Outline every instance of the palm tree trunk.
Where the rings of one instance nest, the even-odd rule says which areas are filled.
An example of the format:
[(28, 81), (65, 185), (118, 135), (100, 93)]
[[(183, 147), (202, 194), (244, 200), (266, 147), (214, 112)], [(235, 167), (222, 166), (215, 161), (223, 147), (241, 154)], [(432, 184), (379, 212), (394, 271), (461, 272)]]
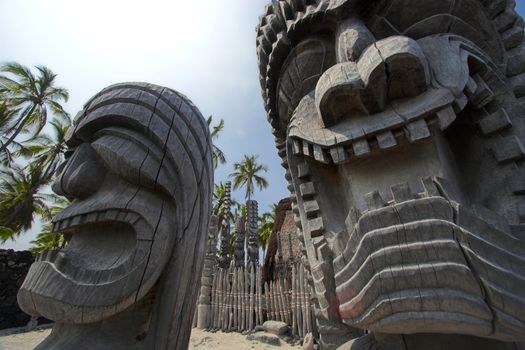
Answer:
[(35, 106), (34, 104), (28, 113), (23, 119), (21, 123), (20, 123), (15, 131), (6, 142), (2, 145), (0, 149), (0, 153), (5, 152), (7, 148), (14, 140), (18, 135), (21, 132), (30, 116), (32, 115), (36, 108), (36, 104)]

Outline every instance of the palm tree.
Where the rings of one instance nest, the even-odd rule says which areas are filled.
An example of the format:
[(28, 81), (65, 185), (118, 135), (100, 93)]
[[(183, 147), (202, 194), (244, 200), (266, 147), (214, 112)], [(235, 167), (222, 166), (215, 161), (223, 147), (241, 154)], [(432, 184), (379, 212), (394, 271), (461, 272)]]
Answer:
[(46, 215), (48, 208), (46, 201), (49, 199), (49, 195), (38, 193), (45, 182), (43, 178), (43, 169), (32, 163), (24, 168), (14, 165), (9, 169), (1, 171), (3, 180), (0, 184), (0, 241), (4, 242), (9, 238), (13, 239), (21, 233), (31, 228), (33, 223), (35, 214)]
[(36, 239), (30, 242), (34, 245), (28, 250), (34, 253), (38, 253), (45, 250), (49, 250), (58, 248), (64, 246), (66, 242), (64, 235), (58, 232), (54, 232), (52, 229), (52, 225), (51, 221), (52, 217), (56, 215), (66, 208), (69, 204), (69, 202), (65, 197), (55, 196), (54, 203), (45, 214), (43, 217), (45, 224), (44, 224), (42, 232), (37, 235)]
[[(212, 214), (219, 216), (222, 214), (226, 199), (226, 186), (223, 182), (219, 182), (219, 183), (215, 185), (213, 196), (213, 203)], [(234, 198), (230, 198), (230, 206), (236, 208), (240, 207), (240, 205)], [(234, 215), (230, 209), (230, 221), (234, 221)]]
[[(207, 120), (208, 127), (211, 127), (211, 137), (213, 142), (218, 139), (220, 133), (224, 128), (225, 124), (223, 119), (219, 120), (218, 124), (211, 126), (213, 119), (214, 118), (210, 115)], [(214, 170), (218, 167), (219, 164), (226, 164), (226, 159), (223, 151), (218, 148), (214, 142), (213, 147), (213, 160)]]
[(257, 156), (253, 155), (249, 156), (245, 155), (243, 161), (234, 164), (234, 171), (229, 176), (233, 178), (234, 185), (233, 189), (237, 189), (240, 187), (246, 187), (245, 199), (250, 200), (254, 190), (254, 184), (261, 190), (268, 187), (268, 183), (266, 179), (259, 174), (262, 172), (267, 172), (267, 166), (257, 163)]
[[(4, 144), (8, 138), (7, 136), (9, 132), (13, 127), (16, 120), (17, 110), (12, 110), (8, 109), (3, 98), (2, 94), (0, 94), (0, 144)], [(6, 148), (6, 152), (0, 153), (0, 164), (7, 165), (11, 163), (13, 159), (12, 153)]]
[(50, 123), (54, 131), (54, 139), (44, 134), (35, 137), (19, 145), (19, 149), (13, 154), (27, 158), (29, 165), (23, 168), (15, 164), (9, 169), (3, 171), (5, 177), (0, 184), (0, 240), (4, 241), (19, 235), (24, 231), (30, 229), (33, 223), (35, 214), (41, 215), (45, 220), (50, 210), (48, 206), (49, 199), (57, 203), (57, 196), (39, 193), (43, 187), (52, 182), (57, 168), (62, 162), (66, 148), (65, 135), (70, 125), (70, 121), (67, 117), (63, 119), (54, 119)]
[(258, 219), (259, 223), (259, 238), (258, 236), (259, 245), (263, 251), (263, 258), (266, 254), (266, 250), (270, 237), (271, 233), (273, 229), (275, 220), (275, 216), (277, 205), (274, 203), (271, 207), (271, 212), (262, 214)]
[(64, 116), (68, 115), (60, 104), (61, 100), (67, 102), (69, 95), (67, 90), (63, 88), (54, 86), (56, 75), (49, 68), (42, 66), (35, 66), (39, 74), (36, 77), (27, 67), (14, 62), (4, 64), (0, 68), (0, 72), (9, 73), (13, 78), (4, 75), (0, 75), (0, 94), (7, 108), (12, 111), (16, 111), (16, 120), (7, 126), (6, 134), (6, 139), (0, 147), (0, 153), (4, 153), (10, 145), (20, 133), (33, 129), (32, 137), (38, 135), (47, 122), (48, 107), (54, 114)]
[(19, 149), (13, 154), (16, 156), (20, 156), (29, 160), (43, 169), (43, 180), (47, 183), (49, 183), (54, 175), (57, 168), (64, 160), (64, 154), (67, 149), (66, 140), (66, 134), (71, 125), (71, 121), (68, 116), (60, 118), (54, 119), (49, 123), (53, 131), (54, 137), (51, 137), (45, 134), (39, 135), (20, 144)]

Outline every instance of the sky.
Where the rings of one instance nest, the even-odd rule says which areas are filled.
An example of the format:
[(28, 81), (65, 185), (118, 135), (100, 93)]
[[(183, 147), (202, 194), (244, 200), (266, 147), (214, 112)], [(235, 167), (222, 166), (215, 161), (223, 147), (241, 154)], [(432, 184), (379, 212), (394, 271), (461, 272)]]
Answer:
[[(28, 66), (45, 65), (58, 74), (57, 85), (69, 88), (70, 100), (65, 105), (67, 111), (74, 116), (91, 96), (110, 84), (128, 81), (143, 81), (173, 88), (187, 95), (198, 107), (203, 115), (225, 120), (225, 129), (216, 143), (226, 154), (228, 163), (219, 167), (215, 174), (215, 182), (226, 181), (234, 163), (241, 160), (245, 154), (259, 155), (259, 161), (268, 167), (267, 177), (270, 186), (261, 192), (256, 192), (253, 198), (259, 201), (260, 212), (269, 211), (269, 206), (288, 195), (283, 169), (278, 158), (261, 97), (255, 49), (255, 26), (268, 0), (102, 0), (81, 1), (61, 0), (0, 0), (0, 62), (15, 61)], [(27, 249), (41, 226), (37, 223), (31, 232), (25, 233), (15, 241), (5, 242), (0, 248)], [(517, 0), (517, 10), (523, 16), (525, 12), (525, 0)], [(245, 193), (238, 191), (232, 195), (242, 201)]]
[[(269, 187), (261, 192), (257, 191), (253, 198), (259, 201), (260, 213), (268, 211), (270, 205), (287, 196), (286, 184), (264, 109), (258, 78), (257, 59), (255, 49), (255, 28), (267, 0), (208, 0), (204, 1), (162, 0), (102, 0), (82, 1), (60, 0), (0, 0), (0, 62), (15, 61), (28, 66), (45, 65), (58, 74), (57, 85), (69, 88), (70, 100), (65, 106), (67, 111), (74, 116), (91, 96), (110, 84), (128, 81), (143, 81), (173, 88), (187, 95), (201, 111), (203, 115), (225, 120), (225, 128), (216, 144), (226, 153), (228, 163), (219, 167), (215, 174), (215, 182), (225, 181), (235, 162), (241, 161), (244, 155), (259, 154), (259, 162), (267, 166)], [(8, 241), (1, 248), (26, 249), (40, 227), (37, 223), (32, 231), (24, 234), (14, 242)], [(233, 194), (236, 199), (243, 200), (244, 192), (239, 190)]]

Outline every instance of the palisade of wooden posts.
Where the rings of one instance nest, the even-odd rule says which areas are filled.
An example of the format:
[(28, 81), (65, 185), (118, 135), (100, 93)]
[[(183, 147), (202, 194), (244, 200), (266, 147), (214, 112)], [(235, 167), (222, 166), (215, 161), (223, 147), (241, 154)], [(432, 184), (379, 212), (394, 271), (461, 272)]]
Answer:
[(308, 333), (316, 333), (313, 306), (311, 302), (312, 291), (308, 281), (308, 272), (301, 263), (292, 265), (292, 274), (291, 283), (283, 278), (278, 279), (269, 283), (262, 283), (262, 270), (261, 266), (251, 267), (238, 267), (232, 266), (226, 269), (217, 267), (213, 275), (213, 282), (211, 290), (211, 312), (208, 330), (236, 331), (240, 332), (249, 331), (262, 324), (267, 320), (273, 320), (285, 322), (290, 326), (292, 336), (302, 338)]

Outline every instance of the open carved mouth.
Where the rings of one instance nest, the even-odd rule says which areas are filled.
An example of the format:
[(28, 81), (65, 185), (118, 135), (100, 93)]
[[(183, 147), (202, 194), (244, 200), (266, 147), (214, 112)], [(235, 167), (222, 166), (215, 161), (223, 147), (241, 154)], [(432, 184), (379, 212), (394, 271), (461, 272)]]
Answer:
[[(70, 237), (67, 245), (64, 249), (42, 252), (35, 261), (49, 262), (61, 273), (79, 282), (89, 283), (95, 280), (101, 283), (106, 283), (124, 276), (132, 267), (145, 259), (150, 247), (152, 228), (137, 213), (114, 209), (115, 210), (93, 211), (88, 213), (69, 216), (60, 215), (55, 218), (53, 224), (53, 231), (62, 233)], [(138, 232), (141, 237), (136, 237)]]
[(56, 194), (67, 197), (71, 203), (53, 219), (53, 231), (63, 233), (68, 240), (62, 249), (43, 252), (31, 266), (17, 296), (20, 307), (26, 313), (55, 321), (53, 332), (38, 348), (171, 348), (184, 345), (189, 336), (189, 328), (184, 326), (191, 322), (197, 294), (195, 287), (200, 275), (213, 186), (211, 140), (208, 127), (199, 111), (185, 96), (171, 89), (144, 83), (122, 83), (107, 87), (94, 96), (78, 114), (65, 137), (68, 147), (65, 164), (60, 167), (52, 187)]
[[(105, 181), (101, 183), (96, 193), (84, 199), (77, 200), (53, 218), (53, 230), (65, 234), (69, 241), (63, 249), (43, 252), (31, 267), (31, 273), (36, 277), (24, 282), (19, 293), (19, 302), (23, 303), (26, 310), (61, 322), (80, 323), (95, 322), (124, 309), (135, 302), (140, 295), (150, 288), (152, 282), (144, 276), (159, 259), (150, 257), (156, 243), (155, 235), (165, 235), (164, 222), (159, 223), (159, 212), (157, 207), (162, 201), (159, 196), (149, 191), (139, 191), (125, 181), (118, 180), (111, 175), (107, 175)], [(71, 312), (60, 312), (56, 310), (71, 310)], [(66, 293), (73, 289), (77, 293)], [(137, 202), (129, 202), (132, 197)], [(57, 286), (67, 286), (58, 290)]]
[[(289, 136), (293, 143), (293, 153), (306, 155), (320, 162), (340, 164), (348, 161), (354, 157), (362, 157), (370, 154), (375, 150), (386, 150), (397, 146), (405, 141), (414, 142), (431, 136), (428, 128), (437, 125), (444, 130), (455, 118), (455, 113), (450, 105), (454, 100), (453, 95), (447, 90), (432, 89), (410, 101), (395, 103), (389, 108), (372, 116), (357, 117), (339, 124), (330, 129), (325, 129), (320, 132), (320, 127), (302, 125), (303, 121), (293, 117), (289, 131)], [(300, 103), (296, 111), (297, 115), (304, 115), (304, 111), (313, 111), (315, 107), (312, 96), (308, 95)]]
[[(470, 193), (461, 164), (457, 165), (457, 155), (465, 151), (452, 147), (448, 134), (455, 124), (472, 123), (486, 135), (505, 127), (503, 122), (495, 126), (495, 116), (470, 119), (468, 113), (496, 102), (504, 92), (487, 91), (485, 80), (497, 80), (497, 75), (491, 70), (476, 72), (473, 64), (465, 66), (463, 74), (445, 74), (427, 63), (437, 61), (428, 50), (432, 37), (419, 44), (410, 39), (394, 37), (371, 46), (379, 60), (364, 53), (358, 62), (337, 64), (323, 73), (314, 89), (299, 101), (291, 116), (287, 136), (287, 153), (289, 170), (297, 203), (294, 209), (302, 228), (314, 279), (322, 310), (334, 308), (346, 325), (382, 333), (454, 333), (489, 337), (505, 341), (513, 341), (525, 338), (524, 299), (513, 290), (525, 287), (525, 244), (512, 233), (508, 219), (471, 199), (477, 195)], [(468, 57), (478, 51), (451, 37), (444, 41), (439, 37), (434, 45), (443, 44), (462, 48), (457, 57)], [(334, 285), (327, 288), (327, 269), (333, 269)], [(381, 52), (381, 47), (391, 47), (393, 52)], [(429, 78), (429, 71), (441, 78)], [(359, 68), (361, 60), (365, 61), (366, 68)]]
[[(339, 179), (322, 163), (313, 161), (303, 155), (289, 156), (293, 177), (297, 184), (297, 205), (294, 209), (300, 217), (307, 247), (321, 264), (311, 266), (315, 284), (327, 293), (320, 301), (322, 308), (335, 306), (343, 322), (351, 326), (383, 333), (404, 333), (408, 328), (412, 332), (461, 333), (512, 341), (525, 337), (525, 325), (522, 320), (524, 305), (523, 298), (513, 290), (524, 287), (525, 245), (505, 228), (498, 228), (483, 218), (489, 211), (480, 209), (476, 212), (448, 197), (444, 179), (423, 177), (418, 188), (411, 181), (390, 186), (390, 197), (384, 196), (383, 187), (402, 177), (402, 173), (391, 172), (380, 182), (375, 178), (359, 186), (359, 180), (353, 182), (354, 191), (341, 174), (351, 173), (346, 167), (356, 166), (352, 177), (355, 181), (360, 170), (365, 171), (361, 176), (366, 177), (366, 166), (361, 168), (352, 162), (339, 166)], [(330, 297), (330, 291), (321, 286), (326, 282), (325, 261), (333, 260), (335, 294)], [(349, 205), (342, 196), (353, 192), (359, 200)], [(360, 192), (375, 187), (377, 189), (367, 193)], [(414, 175), (413, 167), (406, 174)], [(424, 148), (416, 143), (412, 147)]]
[(523, 166), (525, 151), (521, 140), (523, 107), (516, 98), (524, 95), (516, 86), (516, 64), (523, 64), (523, 21), (514, 13), (514, 2), (403, 0), (380, 2), (350, 1), (319, 1), (291, 2), (282, 0), (268, 5), (257, 30), (257, 50), (263, 99), (292, 195), (292, 207), (310, 267), (319, 306), (317, 316), (322, 345), (334, 349), (345, 339), (355, 337), (355, 330), (340, 323), (377, 333), (409, 334), (422, 333), (453, 333), (511, 341), (525, 338), (525, 301), (521, 295), (525, 289), (524, 199)]

